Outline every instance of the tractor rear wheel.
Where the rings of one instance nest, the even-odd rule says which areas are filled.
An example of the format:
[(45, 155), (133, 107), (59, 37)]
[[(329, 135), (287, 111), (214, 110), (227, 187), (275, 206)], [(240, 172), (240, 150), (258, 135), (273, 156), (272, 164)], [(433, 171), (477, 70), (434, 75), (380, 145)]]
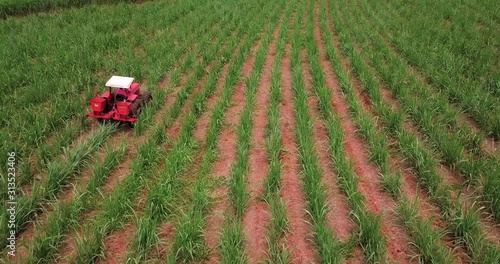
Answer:
[(142, 94), (142, 99), (144, 103), (147, 103), (152, 100), (152, 94), (149, 92), (144, 92), (143, 96)]
[(142, 99), (140, 98), (138, 99), (137, 99), (133, 102), (132, 103), (130, 106), (130, 113), (133, 115), (137, 115), (139, 112), (140, 108), (142, 104)]

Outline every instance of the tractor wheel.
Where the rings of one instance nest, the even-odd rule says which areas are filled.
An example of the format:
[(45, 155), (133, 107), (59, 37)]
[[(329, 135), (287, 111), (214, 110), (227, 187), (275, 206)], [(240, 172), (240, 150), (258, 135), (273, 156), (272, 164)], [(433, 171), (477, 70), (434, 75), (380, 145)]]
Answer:
[(128, 126), (131, 128), (134, 128), (135, 127), (135, 123), (131, 122), (128, 122)]
[(137, 99), (133, 102), (132, 103), (130, 106), (130, 113), (133, 115), (137, 115), (139, 112), (140, 108), (142, 104), (142, 99), (140, 98), (138, 99)]
[(142, 99), (144, 103), (147, 103), (152, 100), (152, 94), (149, 92), (144, 92), (143, 96), (142, 94)]

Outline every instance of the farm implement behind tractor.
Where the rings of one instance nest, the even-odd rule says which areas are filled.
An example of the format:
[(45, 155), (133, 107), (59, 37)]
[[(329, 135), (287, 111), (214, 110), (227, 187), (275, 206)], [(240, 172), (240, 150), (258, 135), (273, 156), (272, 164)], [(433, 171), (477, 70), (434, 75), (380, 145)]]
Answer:
[(107, 81), (106, 86), (110, 89), (97, 97), (91, 99), (90, 103), (92, 111), (86, 116), (96, 118), (100, 123), (110, 120), (112, 120), (128, 124), (129, 126), (133, 127), (136, 121), (142, 107), (152, 99), (151, 93), (149, 92), (140, 93), (140, 87), (139, 83), (134, 83), (134, 78), (119, 76), (113, 76)]

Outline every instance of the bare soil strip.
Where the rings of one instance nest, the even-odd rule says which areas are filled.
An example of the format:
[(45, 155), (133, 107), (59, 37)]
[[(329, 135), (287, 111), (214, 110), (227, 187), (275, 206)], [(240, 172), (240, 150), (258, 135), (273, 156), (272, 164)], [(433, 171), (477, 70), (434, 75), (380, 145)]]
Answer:
[[(433, 215), (438, 212), (438, 208), (429, 202), (427, 194), (418, 187), (415, 174), (414, 176), (411, 169), (395, 155), (390, 155), (390, 162), (392, 171), (396, 171), (401, 170), (403, 179), (401, 190), (403, 194), (411, 199), (418, 197), (421, 207), (419, 214), (420, 215), (427, 219), (431, 219)], [(357, 98), (363, 107), (364, 111), (372, 116), (372, 118), (377, 119), (377, 116), (372, 106), (370, 99), (367, 94), (360, 81), (354, 74), (350, 74), (350, 80), (353, 85)], [(318, 24), (316, 24), (315, 32), (315, 36), (318, 43), (319, 52), (325, 73), (326, 76), (335, 76), (333, 72), (333, 67), (330, 62), (326, 59), (326, 53), (324, 44)], [(334, 34), (332, 40), (335, 47), (339, 52), (339, 54), (343, 68), (351, 70), (352, 69), (347, 59), (341, 51), (340, 43), (336, 34)], [(441, 227), (444, 225), (441, 220), (434, 218), (434, 225)], [(379, 131), (382, 131), (382, 127), (380, 122), (376, 122)], [(395, 152), (391, 147), (391, 154)], [(330, 28), (334, 33), (335, 29)], [(398, 142), (392, 142), (393, 145)], [(330, 23), (329, 26), (333, 26)]]
[[(130, 166), (137, 155), (137, 149), (131, 148), (127, 154), (127, 157), (121, 164), (108, 178), (103, 188), (103, 198), (109, 195), (114, 188), (130, 173)], [(65, 240), (60, 247), (59, 261), (66, 262), (73, 258), (76, 251), (76, 237), (82, 234), (82, 230), (80, 227), (79, 230), (74, 230)], [(167, 93), (166, 103), (161, 107), (159, 111), (154, 114), (153, 119), (158, 124), (167, 115), (176, 99), (177, 93), (181, 91), (188, 79), (181, 79), (181, 82), (173, 90), (175, 91)], [(132, 145), (137, 146), (144, 144), (152, 131), (150, 130), (138, 137), (130, 137), (129, 139)], [(100, 208), (96, 208), (88, 213), (81, 219), (85, 219), (81, 226), (86, 226), (94, 217), (99, 209)]]
[[(419, 214), (428, 219), (432, 219), (433, 227), (438, 228), (446, 228), (446, 224), (439, 217), (439, 210), (437, 206), (429, 201), (428, 196), (418, 186), (415, 175), (409, 173), (410, 169), (407, 164), (398, 160), (394, 155), (391, 155), (391, 162), (397, 166), (404, 167), (402, 191), (406, 189), (406, 193), (412, 197), (418, 193), (420, 207)], [(464, 178), (461, 174), (445, 165), (438, 164), (435, 171), (441, 176), (443, 180), (442, 184), (458, 187), (462, 185)], [(480, 215), (483, 232), (489, 240), (498, 243), (500, 235), (500, 226), (496, 224), (487, 214)], [(469, 188), (457, 190), (457, 188), (452, 188), (452, 197), (457, 197), (460, 193), (459, 202), (467, 207), (471, 207), (475, 200), (477, 195), (473, 188)], [(380, 92), (383, 99), (387, 102), (390, 107), (396, 111), (400, 111), (401, 107), (397, 99), (392, 94), (388, 87), (378, 78), (376, 80), (381, 88)], [(469, 259), (464, 247), (457, 246), (450, 236), (444, 236), (444, 241), (454, 252), (455, 257), (464, 260)], [(421, 142), (425, 142), (424, 137), (411, 121), (405, 121), (403, 125), (406, 130), (414, 134)], [(363, 101), (371, 105), (370, 99), (362, 92), (357, 92), (365, 98)], [(399, 143), (395, 140), (391, 140), (392, 145), (396, 145)], [(337, 39), (336, 47), (341, 49)], [(375, 72), (371, 65), (367, 64), (370, 69)], [(405, 187), (406, 184), (410, 185)]]
[[(128, 242), (124, 247), (123, 241), (131, 242), (133, 235), (137, 233), (136, 230), (137, 226), (131, 218), (130, 223), (125, 226), (126, 230), (118, 230), (104, 239), (104, 246), (106, 254), (106, 259), (121, 260), (126, 260), (126, 254), (130, 246)], [(191, 108), (196, 94), (199, 94), (208, 78), (208, 72), (210, 72), (214, 66), (215, 61), (212, 61), (205, 69), (205, 75), (197, 81), (195, 87), (182, 108), (181, 115), (177, 118), (169, 129), (167, 129), (166, 133), (171, 140), (175, 140), (178, 136), (184, 120)], [(139, 203), (146, 200), (148, 191), (144, 189), (145, 190), (141, 190), (141, 194), (138, 199)], [(136, 206), (134, 212), (138, 215), (142, 215), (144, 206)], [(199, 152), (197, 161), (201, 160), (201, 156)], [(187, 82), (186, 78), (183, 82)], [(163, 163), (162, 167), (166, 165)], [(165, 250), (159, 250), (162, 252)], [(195, 162), (194, 164), (199, 164)]]
[[(211, 250), (208, 263), (218, 263), (220, 260), (220, 256), (216, 249), (220, 233), (222, 229), (224, 221), (224, 215), (228, 207), (228, 201), (229, 189), (227, 183), (229, 181), (231, 165), (235, 162), (237, 137), (235, 130), (244, 106), (245, 98), (245, 84), (241, 80), (236, 86), (231, 99), (231, 106), (227, 108), (225, 115), (225, 125), (222, 129), (218, 146), (219, 152), (219, 156), (213, 168), (212, 175), (216, 178), (223, 179), (224, 184), (216, 188), (212, 194), (213, 205), (210, 212), (207, 217), (205, 234), (205, 238), (207, 245)], [(243, 65), (241, 72), (242, 79), (246, 79), (250, 76), (255, 60), (255, 54), (261, 44), (259, 40), (249, 53), (253, 54), (247, 58)], [(217, 85), (223, 86), (222, 82)]]
[[(437, 173), (442, 176), (442, 184), (452, 186), (452, 197), (459, 198), (460, 203), (470, 208), (475, 201), (478, 195), (476, 190), (473, 188), (460, 188), (465, 180), (465, 178), (457, 171), (444, 164), (439, 164), (436, 168)], [(500, 235), (500, 226), (493, 222), (487, 214), (480, 214), (480, 220), (483, 225), (483, 232), (491, 239), (498, 242)], [(383, 99), (394, 109), (399, 111), (401, 108), (398, 101), (394, 97), (387, 86), (379, 80), (378, 81), (381, 88), (381, 94)], [(418, 138), (420, 142), (426, 142), (425, 137), (416, 127), (412, 122), (408, 121), (404, 123), (404, 129), (412, 133)]]
[(306, 212), (306, 202), (301, 183), (300, 165), (294, 131), (295, 126), (294, 115), (291, 66), (290, 55), (291, 46), (287, 43), (285, 54), (282, 61), (282, 68), (283, 100), (280, 106), (280, 111), (282, 119), (280, 123), (280, 127), (282, 134), (283, 145), (284, 149), (282, 155), (283, 172), (281, 186), (281, 197), (286, 205), (286, 215), (289, 220), (289, 231), (285, 236), (286, 244), (291, 252), (290, 263), (316, 263), (320, 260), (314, 246), (311, 226), (308, 223), (310, 219)]
[[(344, 136), (344, 148), (349, 157), (354, 163), (354, 171), (359, 177), (359, 182), (358, 189), (366, 199), (367, 210), (376, 214), (382, 213), (381, 229), (382, 233), (386, 235), (387, 249), (390, 259), (399, 262), (407, 262), (412, 253), (406, 233), (406, 230), (397, 224), (397, 218), (393, 211), (395, 208), (395, 204), (389, 196), (381, 191), (379, 172), (376, 166), (370, 162), (364, 141), (356, 132), (357, 128), (350, 116), (348, 104), (340, 89), (338, 81), (328, 78), (327, 86), (332, 90), (332, 97), (333, 106), (340, 118)], [(318, 21), (316, 21), (316, 27), (318, 27)], [(335, 31), (331, 31), (335, 35)]]
[[(215, 106), (222, 93), (223, 88), (231, 63), (225, 64), (217, 81), (216, 89), (213, 95), (208, 98), (207, 103), (207, 109), (213, 109)], [(199, 140), (206, 138), (206, 134), (210, 121), (210, 115), (211, 111), (205, 111), (201, 117), (199, 123), (195, 129), (194, 133), (195, 137)], [(236, 52), (240, 52), (238, 48)]]
[[(302, 65), (305, 82), (305, 86), (309, 96), (308, 103), (310, 110), (311, 117), (313, 121), (313, 130), (314, 146), (317, 152), (319, 163), (323, 171), (322, 184), (326, 187), (327, 197), (327, 201), (330, 209), (326, 216), (328, 225), (335, 230), (335, 234), (341, 241), (345, 242), (354, 231), (355, 226), (350, 217), (350, 208), (346, 198), (339, 188), (336, 174), (335, 174), (333, 162), (329, 155), (328, 142), (329, 141), (326, 129), (321, 119), (321, 115), (318, 108), (318, 101), (313, 90), (311, 69), (304, 55)], [(333, 76), (326, 75), (326, 79), (331, 82)]]
[(256, 105), (253, 116), (252, 139), (251, 147), (249, 155), (249, 169), (247, 190), (251, 196), (247, 203), (248, 208), (243, 218), (243, 227), (246, 237), (246, 248), (247, 254), (251, 263), (256, 263), (260, 261), (265, 257), (267, 248), (266, 237), (266, 232), (270, 219), (269, 205), (262, 199), (264, 192), (264, 182), (269, 170), (268, 160), (265, 142), (266, 140), (267, 110), (269, 104), (271, 77), (271, 71), (276, 55), (276, 42), (278, 35), (280, 26), (278, 24), (273, 33), (273, 41), (270, 43), (267, 57), (262, 70), (262, 76), (257, 91)]

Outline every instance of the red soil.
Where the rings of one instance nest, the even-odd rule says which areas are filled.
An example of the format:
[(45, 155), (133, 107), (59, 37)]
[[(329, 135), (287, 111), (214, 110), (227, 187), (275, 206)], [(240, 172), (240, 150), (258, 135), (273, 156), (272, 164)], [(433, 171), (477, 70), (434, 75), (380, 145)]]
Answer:
[(104, 247), (106, 251), (106, 255), (105, 259), (98, 259), (95, 263), (106, 263), (113, 264), (122, 263), (126, 262), (126, 256), (122, 253), (127, 251), (127, 248), (130, 243), (131, 237), (133, 233), (134, 235), (135, 226), (131, 225), (126, 225), (123, 229), (108, 236), (104, 240)]
[[(319, 164), (323, 171), (322, 183), (326, 188), (328, 206), (330, 209), (326, 216), (328, 225), (333, 228), (338, 239), (342, 241), (346, 241), (354, 229), (354, 225), (350, 218), (350, 209), (347, 200), (339, 188), (336, 176), (334, 170), (334, 165), (329, 154), (328, 135), (326, 129), (321, 120), (321, 115), (318, 106), (318, 101), (312, 87), (312, 79), (311, 70), (306, 61), (305, 52), (302, 55), (302, 66), (305, 79), (305, 86), (309, 96), (308, 103), (313, 122), (313, 135), (315, 148), (319, 159)], [(322, 65), (324, 69), (329, 65), (325, 65), (326, 60), (322, 60)], [(330, 81), (332, 76), (329, 75), (327, 77)]]
[[(194, 97), (202, 91), (204, 84), (206, 81), (208, 77), (208, 75), (206, 74), (199, 80), (192, 92), (187, 101), (184, 105), (181, 111), (181, 115), (185, 115), (191, 110)], [(182, 125), (182, 120), (183, 122), (184, 118), (177, 118), (167, 133), (168, 137), (171, 139), (175, 139), (179, 133)], [(213, 60), (206, 68), (205, 71), (206, 73), (211, 71), (215, 63)], [(195, 73), (190, 74), (191, 75)]]
[[(206, 73), (197, 83), (193, 90), (192, 94), (188, 98), (186, 102), (183, 106), (181, 112), (181, 116), (176, 119), (173, 124), (166, 132), (170, 139), (174, 139), (178, 137), (182, 125), (184, 120), (192, 106), (193, 100), (194, 102), (195, 95), (201, 93), (201, 92), (208, 77)], [(113, 235), (112, 235), (105, 238), (105, 243), (106, 254), (107, 258), (118, 259), (125, 259), (127, 251), (129, 251), (128, 247), (119, 247), (113, 245)], [(141, 189), (140, 192), (141, 193), (138, 200), (138, 206), (136, 206), (134, 211), (137, 213), (141, 213), (143, 208), (145, 208), (146, 197), (148, 192), (149, 191), (145, 189)], [(131, 224), (129, 229), (126, 234), (121, 234), (122, 238), (127, 241), (131, 240), (133, 235), (137, 233), (136, 232), (137, 224)], [(209, 72), (213, 67), (215, 63), (213, 60), (206, 68), (204, 72)], [(181, 83), (186, 83), (188, 79), (183, 77)], [(114, 233), (122, 233), (123, 230), (119, 230)], [(202, 159), (198, 157), (198, 161)], [(159, 232), (164, 233), (164, 230)], [(199, 164), (195, 162), (194, 164)], [(164, 251), (163, 249), (159, 251)], [(164, 164), (161, 165), (164, 167)]]
[[(223, 66), (220, 77), (217, 82), (216, 86), (216, 90), (215, 90), (213, 95), (208, 98), (206, 105), (207, 109), (214, 109), (215, 105), (220, 97), (223, 87), (229, 68), (230, 64), (228, 63)], [(209, 127), (210, 121), (210, 115), (209, 111), (205, 111), (202, 115), (198, 121), (198, 124), (195, 129), (194, 134), (197, 139), (200, 140), (205, 139), (207, 131)]]
[[(391, 168), (396, 168), (392, 171), (402, 170), (403, 174), (402, 193), (406, 195), (410, 199), (419, 198), (419, 216), (426, 220), (430, 220), (434, 230), (446, 228), (446, 224), (439, 216), (439, 208), (430, 202), (428, 196), (422, 189), (418, 187), (417, 176), (411, 173), (412, 169), (408, 165), (391, 155), (390, 160)], [(438, 165), (436, 168), (436, 172), (443, 177), (443, 184), (460, 187), (464, 179), (458, 172), (452, 170), (446, 166)], [(500, 235), (500, 227), (490, 220), (488, 215), (481, 215), (481, 221), (483, 225), (483, 230), (486, 233), (489, 240), (498, 243)], [(392, 95), (388, 88), (377, 78), (377, 81), (381, 88), (381, 96), (389, 105), (393, 110), (400, 110), (399, 102)], [(444, 236), (443, 242), (454, 251), (454, 257), (462, 262), (467, 261), (468, 257), (464, 248), (455, 246), (452, 238), (448, 236)], [(374, 111), (371, 108), (371, 101), (364, 91), (360, 87), (359, 80), (355, 79), (355, 86), (359, 99), (361, 96), (363, 103), (363, 107), (369, 111), (375, 117)], [(470, 189), (464, 189), (460, 191), (462, 195), (460, 201), (470, 207), (474, 201), (474, 190)], [(422, 143), (424, 137), (413, 124), (406, 121), (403, 125), (406, 130), (414, 134)], [(342, 63), (346, 68), (348, 64), (345, 58), (342, 58)], [(398, 145), (397, 141), (391, 139), (391, 145)], [(456, 197), (458, 193), (454, 190), (451, 197)], [(463, 119), (464, 115), (459, 113), (458, 118)], [(473, 123), (469, 123), (474, 131)], [(339, 50), (338, 39), (336, 45)]]
[[(52, 212), (56, 204), (60, 205), (65, 204), (72, 200), (77, 190), (83, 190), (92, 177), (93, 167), (85, 167), (82, 172), (69, 182), (69, 187), (64, 189), (59, 198), (55, 203), (47, 204), (43, 205), (43, 210), (38, 213), (36, 217), (36, 221), (29, 222), (26, 228), (18, 234), (18, 244), (17, 242), (18, 250), (15, 259), (21, 260), (28, 255), (28, 247), (33, 246), (33, 241), (36, 236), (43, 236), (44, 232), (43, 228), (47, 223), (48, 217)], [(107, 152), (97, 152), (90, 158), (97, 164), (102, 163)], [(122, 138), (126, 136), (121, 135), (118, 137)]]
[[(120, 164), (109, 176), (103, 188), (103, 194), (109, 194), (130, 172), (130, 166), (137, 155), (137, 148), (130, 148), (126, 154), (126, 158)], [(72, 258), (76, 253), (76, 239), (77, 233), (73, 231), (62, 244), (60, 254), (62, 260), (67, 260)], [(186, 80), (186, 78), (181, 79), (181, 84), (174, 89), (174, 93), (170, 93), (167, 95), (166, 104), (161, 108), (162, 110), (156, 113), (153, 117), (154, 123), (160, 123), (162, 119), (168, 111), (175, 100), (175, 95), (179, 92)], [(138, 146), (143, 145), (148, 137), (145, 133), (137, 138), (132, 137), (133, 133), (131, 130), (126, 133), (130, 136), (130, 140), (134, 142), (130, 145)], [(92, 210), (83, 217), (83, 219), (87, 219), (83, 225), (88, 224), (90, 219), (93, 219), (97, 212), (96, 210)], [(115, 140), (116, 144), (120, 142)], [(147, 131), (151, 133), (151, 130)]]
[[(157, 231), (160, 243), (156, 246), (156, 250), (151, 250), (152, 257), (156, 257), (156, 259), (160, 260), (161, 259), (165, 259), (168, 254), (169, 254), (168, 249), (170, 249), (172, 244), (175, 239), (175, 229), (174, 225), (170, 222), (164, 222), (158, 227)], [(156, 256), (155, 255), (156, 252)]]
[(254, 108), (251, 149), (249, 155), (249, 169), (247, 191), (251, 194), (247, 204), (248, 208), (243, 218), (243, 229), (246, 236), (246, 248), (247, 254), (251, 263), (256, 263), (262, 260), (265, 256), (267, 251), (266, 232), (270, 219), (270, 213), (267, 203), (260, 199), (264, 194), (264, 180), (268, 173), (269, 167), (265, 142), (266, 138), (267, 110), (269, 103), (272, 67), (275, 60), (276, 50), (276, 46), (275, 42), (278, 36), (280, 26), (278, 25), (274, 31), (273, 36), (274, 41), (270, 44), (267, 58), (262, 70), (262, 76), (256, 92), (257, 96)]
[[(390, 167), (392, 172), (401, 171), (403, 180), (401, 187), (402, 194), (412, 200), (418, 197), (420, 206), (419, 215), (426, 219), (433, 219), (433, 226), (443, 228), (444, 224), (439, 218), (433, 218), (437, 213), (439, 209), (428, 201), (428, 195), (420, 188), (418, 188), (418, 184), (416, 178), (411, 169), (394, 155), (390, 155)], [(376, 115), (373, 109), (371, 100), (362, 87), (360, 81), (351, 74), (350, 76), (350, 80), (354, 88), (356, 96), (361, 102), (364, 111), (376, 119)], [(320, 52), (320, 56), (325, 57), (326, 55), (322, 40), (322, 39), (318, 26), (314, 29)], [(327, 75), (333, 74), (330, 69), (332, 68), (329, 61), (323, 58), (322, 63)], [(341, 56), (341, 62), (344, 69), (351, 69), (349, 63), (345, 57)], [(336, 35), (334, 35), (334, 44), (336, 49), (340, 50), (339, 42)], [(395, 153), (391, 146), (398, 142), (388, 142), (391, 149), (391, 153)], [(379, 131), (382, 129), (380, 122), (375, 122)]]
[[(245, 100), (245, 86), (244, 82), (239, 82), (236, 86), (231, 99), (231, 105), (227, 109), (225, 114), (226, 120), (225, 125), (222, 129), (218, 145), (219, 153), (218, 159), (215, 163), (212, 174), (215, 177), (221, 177), (228, 182), (230, 175), (230, 169), (235, 160), (236, 147), (237, 139), (235, 129), (238, 123), (241, 112), (242, 112)], [(206, 228), (204, 236), (208, 247), (212, 250), (208, 262), (211, 263), (216, 263), (220, 262), (220, 256), (216, 249), (218, 239), (224, 223), (224, 216), (228, 207), (228, 188), (227, 184), (223, 184), (214, 190), (212, 197), (215, 202), (206, 220)], [(251, 50), (252, 55), (247, 58), (243, 65), (242, 72), (242, 78), (244, 79), (250, 76), (253, 66), (255, 60), (254, 56), (257, 49), (260, 45), (260, 40)], [(223, 85), (222, 83), (217, 85)]]
[[(382, 212), (381, 231), (386, 237), (388, 257), (391, 260), (399, 262), (409, 262), (409, 257), (412, 253), (405, 230), (400, 226), (396, 225), (397, 221), (397, 217), (390, 213), (395, 208), (395, 204), (389, 196), (381, 191), (379, 172), (376, 166), (369, 161), (367, 149), (361, 137), (356, 133), (357, 129), (353, 121), (350, 117), (348, 104), (341, 91), (338, 81), (333, 78), (334, 83), (327, 83), (327, 86), (333, 91), (332, 100), (334, 108), (339, 115), (344, 136), (344, 145), (345, 151), (348, 156), (354, 163), (354, 171), (359, 177), (358, 190), (366, 199), (365, 204), (368, 211), (377, 214)], [(315, 23), (317, 38), (319, 33), (318, 20)], [(322, 50), (323, 58), (325, 57), (324, 52), (324, 47), (320, 46)], [(326, 69), (332, 69), (330, 66)], [(332, 80), (332, 78), (327, 79)]]
[(286, 205), (286, 215), (289, 222), (288, 231), (285, 236), (286, 244), (287, 248), (291, 251), (290, 263), (318, 263), (319, 259), (312, 240), (312, 231), (311, 226), (307, 223), (310, 219), (306, 212), (306, 204), (305, 195), (302, 190), (300, 177), (300, 166), (294, 132), (295, 126), (294, 115), (291, 68), (289, 55), (291, 46), (287, 43), (286, 52), (282, 62), (282, 74), (283, 100), (280, 109), (282, 120), (280, 124), (280, 129), (282, 133), (282, 138), (284, 150), (281, 157), (283, 166), (281, 188), (281, 196)]

